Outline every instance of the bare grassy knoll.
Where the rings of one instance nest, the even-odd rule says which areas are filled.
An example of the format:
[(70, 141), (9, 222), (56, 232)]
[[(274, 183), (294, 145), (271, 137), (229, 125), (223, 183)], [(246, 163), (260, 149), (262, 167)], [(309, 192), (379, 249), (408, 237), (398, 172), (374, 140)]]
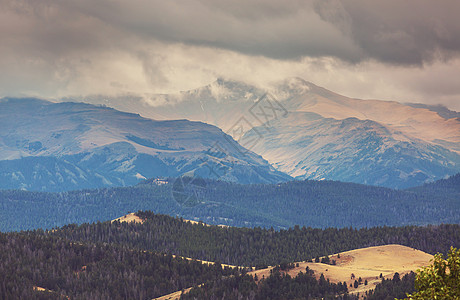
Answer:
[(134, 213), (130, 213), (128, 214), (123, 216), (116, 219), (112, 220), (112, 222), (118, 221), (121, 222), (125, 222), (129, 223), (133, 222), (138, 223), (144, 223), (144, 220), (139, 217)]
[[(376, 285), (381, 282), (380, 273), (385, 279), (392, 278), (397, 271), (401, 277), (405, 274), (418, 269), (429, 264), (433, 256), (422, 251), (400, 245), (385, 245), (379, 246), (352, 250), (329, 256), (331, 262), (335, 259), (336, 265), (308, 262), (299, 262), (297, 266), (287, 272), (290, 276), (294, 277), (301, 271), (305, 272), (306, 266), (314, 271), (317, 280), (322, 274), (333, 283), (346, 282), (350, 293), (355, 294), (359, 292), (361, 295), (365, 292), (375, 288)], [(256, 273), (259, 279), (270, 276), (270, 271), (274, 267), (270, 267), (265, 269), (257, 270), (248, 273), (254, 276)], [(157, 298), (157, 300), (166, 300), (179, 299), (182, 291), (179, 291), (174, 293)], [(355, 289), (353, 283), (361, 278), (362, 283)], [(183, 291), (188, 292), (189, 288)], [(203, 263), (213, 263), (203, 261)]]
[[(402, 276), (407, 273), (428, 265), (433, 256), (424, 252), (409, 247), (398, 245), (386, 245), (352, 250), (329, 256), (330, 260), (336, 260), (336, 265), (308, 262), (299, 262), (298, 266), (288, 271), (291, 276), (295, 276), (301, 271), (305, 272), (307, 266), (314, 271), (317, 278), (322, 274), (333, 283), (346, 282), (350, 293), (361, 293), (373, 289), (381, 281), (380, 274), (386, 278), (392, 278), (397, 271)], [(267, 277), (270, 275), (270, 268), (250, 272), (250, 274), (257, 274), (258, 278)], [(362, 282), (357, 288), (349, 287), (361, 277)], [(367, 279), (368, 285), (363, 284)]]

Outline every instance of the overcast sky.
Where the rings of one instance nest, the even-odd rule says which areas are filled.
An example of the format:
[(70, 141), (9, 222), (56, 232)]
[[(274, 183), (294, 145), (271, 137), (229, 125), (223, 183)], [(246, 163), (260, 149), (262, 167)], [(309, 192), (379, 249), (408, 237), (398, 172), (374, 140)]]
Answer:
[(296, 76), (350, 97), (382, 99), (438, 104), (460, 111), (460, 0), (346, 0), (342, 1), (328, 0), (309, 1), (283, 0), (186, 0), (182, 1), (146, 0), (0, 0), (0, 96), (30, 95), (48, 98), (94, 95), (148, 94), (181, 91), (205, 85), (220, 77), (244, 81), (262, 86), (276, 80)]

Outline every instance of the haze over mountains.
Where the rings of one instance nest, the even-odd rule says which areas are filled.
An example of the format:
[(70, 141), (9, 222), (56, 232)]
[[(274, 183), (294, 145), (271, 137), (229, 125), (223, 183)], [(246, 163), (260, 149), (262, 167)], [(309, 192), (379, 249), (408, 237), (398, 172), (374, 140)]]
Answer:
[[(121, 186), (134, 184), (143, 179), (160, 176), (178, 177), (185, 174), (243, 183), (271, 183), (293, 179), (335, 180), (397, 188), (406, 188), (441, 179), (460, 172), (460, 115), (443, 107), (385, 101), (352, 99), (337, 94), (298, 78), (291, 78), (264, 90), (244, 83), (220, 79), (202, 88), (169, 95), (152, 95), (143, 99), (110, 98), (108, 103), (119, 109), (139, 113), (146, 117), (164, 121), (156, 121), (105, 107), (73, 102), (53, 103), (36, 99), (3, 99), (0, 103), (0, 167), (1, 187), (56, 191), (104, 186)], [(104, 97), (92, 97), (80, 100), (101, 104), (105, 104)]]
[[(212, 245), (212, 261), (241, 256), (236, 249), (247, 251), (242, 245), (257, 241), (258, 236), (267, 236), (271, 243), (259, 244), (265, 254), (278, 233), (295, 239), (283, 239), (270, 254), (263, 257), (251, 247), (249, 264), (282, 259), (286, 248), (304, 247), (305, 242), (322, 245), (329, 237), (336, 245), (339, 232), (354, 232), (354, 236), (367, 235), (367, 243), (385, 243), (408, 239), (426, 247), (429, 234), (445, 238), (432, 243), (456, 243), (457, 227), (443, 223), (459, 223), (459, 188), (458, 113), (443, 108), (379, 101), (368, 102), (341, 97), (299, 79), (291, 79), (266, 95), (259, 89), (235, 82), (218, 81), (200, 91), (184, 92), (181, 100), (175, 95), (163, 95), (161, 106), (143, 107), (146, 114), (185, 116), (191, 119), (202, 117), (210, 123), (220, 124), (224, 131), (213, 125), (184, 119), (158, 121), (104, 106), (72, 102), (54, 103), (37, 99), (0, 98), (0, 188), (9, 190), (0, 190), (0, 231), (39, 229), (33, 232), (2, 234), (3, 245), (21, 245), (4, 249), (8, 259), (24, 251), (15, 265), (26, 265), (28, 255), (37, 258), (42, 269), (41, 257), (31, 252), (47, 238), (55, 238), (50, 249), (63, 249), (56, 242), (94, 249), (108, 249), (106, 241), (103, 248), (94, 247), (88, 231), (95, 227), (97, 243), (103, 242), (102, 232), (128, 253), (138, 250), (143, 254), (165, 250), (172, 254), (201, 258)], [(123, 229), (119, 222), (99, 223), (138, 209), (219, 225), (209, 226), (197, 225), (196, 229), (212, 230), (210, 238), (221, 243), (217, 248), (195, 233), (189, 235), (194, 244), (186, 241), (188, 223), (178, 219), (139, 212), (145, 218), (139, 228), (130, 224)], [(70, 272), (64, 260), (54, 265), (64, 273), (78, 281), (81, 273), (96, 274), (93, 262), (71, 260), (77, 266)], [(34, 278), (24, 290), (33, 293), (39, 290), (64, 296), (62, 283)], [(323, 180), (290, 181), (294, 178), (335, 179), (365, 183), (369, 185)], [(258, 227), (245, 231), (249, 239), (243, 240), (237, 230), (227, 226)], [(454, 176), (410, 189), (403, 189), (457, 172)], [(220, 231), (231, 234), (230, 246), (223, 246)], [(125, 273), (110, 270), (104, 278), (115, 278)], [(152, 295), (184, 290), (181, 285)], [(136, 247), (152, 242), (155, 248), (142, 250)], [(326, 265), (320, 267), (330, 274), (338, 270)], [(152, 222), (155, 218), (161, 222), (166, 231)], [(222, 281), (222, 275), (217, 276), (224, 287), (233, 286)], [(107, 270), (108, 251), (102, 260)], [(17, 275), (17, 285), (27, 280)], [(365, 280), (377, 278), (377, 270)], [(49, 257), (66, 257), (66, 255), (45, 254)], [(176, 233), (172, 227), (175, 222), (180, 224)], [(98, 221), (95, 225), (74, 224)], [(343, 244), (352, 247), (348, 236)], [(46, 271), (48, 275), (56, 276), (57, 271)], [(398, 190), (370, 185), (378, 185), (402, 189)], [(19, 243), (33, 241), (28, 247)], [(356, 282), (354, 289), (363, 291)], [(79, 232), (84, 232), (84, 238), (78, 237)], [(105, 186), (112, 188), (86, 189)], [(178, 179), (182, 175), (195, 176)], [(304, 237), (313, 233), (315, 238)], [(153, 286), (162, 280), (155, 279)], [(332, 247), (325, 253), (333, 253)], [(268, 158), (272, 165), (259, 154)], [(140, 268), (127, 264), (135, 270)]]
[[(110, 98), (109, 103), (120, 109), (139, 112), (144, 116), (159, 119), (184, 118), (216, 125), (239, 141), (241, 145), (263, 156), (278, 170), (298, 179), (329, 179), (398, 188), (415, 186), (460, 172), (460, 114), (444, 107), (389, 101), (352, 99), (335, 93), (299, 78), (289, 78), (283, 82), (265, 89), (238, 82), (220, 79), (206, 86), (192, 90), (170, 95), (151, 95), (142, 99)], [(91, 97), (83, 100), (97, 103), (104, 103), (104, 97)], [(268, 90), (269, 96), (258, 102)]]
[(245, 149), (215, 126), (186, 120), (158, 121), (143, 118), (138, 115), (122, 112), (109, 108), (80, 103), (53, 103), (36, 99), (1, 99), (0, 104), (0, 188), (19, 188), (31, 190), (58, 191), (105, 186), (121, 186), (134, 184), (143, 179), (160, 176), (176, 177), (188, 173), (207, 178), (219, 177), (225, 180), (244, 183), (265, 183), (289, 180), (290, 177), (275, 170), (261, 157)]

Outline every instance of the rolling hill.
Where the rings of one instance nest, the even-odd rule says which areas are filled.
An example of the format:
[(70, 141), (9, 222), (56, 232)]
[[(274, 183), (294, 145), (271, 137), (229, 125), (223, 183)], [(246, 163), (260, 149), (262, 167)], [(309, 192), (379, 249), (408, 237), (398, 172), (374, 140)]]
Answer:
[[(209, 299), (226, 292), (225, 299), (236, 293), (243, 296), (251, 294), (254, 299), (280, 299), (309, 294), (315, 298), (342, 295), (352, 292), (347, 299), (357, 299), (353, 292), (363, 292), (380, 280), (387, 290), (381, 289), (388, 296), (397, 297), (413, 290), (413, 277), (402, 276), (405, 272), (426, 264), (431, 256), (425, 253), (447, 252), (450, 246), (458, 247), (460, 240), (458, 225), (392, 227), (327, 229), (300, 228), (296, 227), (285, 230), (208, 226), (150, 212), (138, 212), (126, 218), (142, 222), (123, 222), (124, 218), (118, 220), (79, 225), (71, 224), (51, 230), (39, 230), (20, 232), (0, 233), (0, 283), (0, 295), (7, 299), (60, 299), (64, 297), (88, 299), (121, 299), (128, 298), (151, 299), (179, 291), (189, 291), (184, 299)], [(313, 257), (326, 257), (336, 261), (335, 265), (331, 264), (305, 262)], [(356, 288), (349, 287), (351, 273), (363, 280)], [(269, 265), (279, 265), (272, 273), (263, 268)], [(241, 266), (237, 268), (226, 267), (222, 262)], [(250, 273), (255, 265), (259, 278)], [(300, 274), (289, 276), (285, 273), (297, 273), (302, 270)], [(389, 280), (379, 279), (379, 273)], [(299, 265), (291, 263), (298, 260)]]
[[(363, 293), (373, 289), (383, 280), (381, 278), (392, 279), (397, 272), (400, 277), (428, 265), (433, 258), (433, 255), (403, 245), (390, 244), (390, 245), (367, 247), (352, 250), (334, 254), (328, 256), (331, 261), (334, 260), (336, 264), (319, 263), (303, 261), (295, 263), (295, 267), (291, 269), (287, 272), (291, 277), (295, 277), (299, 272), (303, 271), (307, 268), (313, 271), (318, 280), (322, 274), (332, 283), (346, 282), (350, 293)], [(252, 275), (257, 274), (258, 278), (268, 277), (273, 267), (257, 270), (248, 273)], [(354, 281), (360, 278), (362, 279), (362, 283), (355, 289), (353, 286)]]

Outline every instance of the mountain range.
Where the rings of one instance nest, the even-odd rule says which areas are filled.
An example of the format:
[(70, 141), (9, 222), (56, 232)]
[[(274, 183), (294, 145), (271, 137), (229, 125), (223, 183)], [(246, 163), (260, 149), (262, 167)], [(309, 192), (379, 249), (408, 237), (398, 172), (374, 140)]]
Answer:
[(290, 180), (289, 176), (277, 171), (261, 157), (241, 146), (217, 127), (200, 122), (194, 122), (186, 120), (160, 121), (143, 118), (136, 114), (121, 112), (111, 108), (81, 103), (53, 103), (37, 99), (19, 99), (5, 98), (0, 100), (0, 188), (52, 191), (58, 191), (109, 186), (122, 186), (135, 184), (144, 179), (159, 176), (167, 176), (176, 177), (185, 174), (192, 174), (205, 178), (213, 178), (242, 183), (268, 183)]
[[(220, 79), (204, 87), (174, 94), (111, 98), (108, 102), (118, 108), (129, 111), (141, 111), (144, 116), (159, 119), (183, 118), (204, 122), (218, 126), (245, 147), (260, 155), (280, 171), (298, 179), (328, 179), (398, 188), (405, 188), (447, 177), (460, 171), (460, 113), (449, 110), (445, 107), (390, 101), (353, 99), (340, 95), (299, 78), (291, 78), (263, 89), (241, 82)], [(106, 98), (94, 96), (82, 100), (96, 103), (105, 103)]]
[[(241, 183), (271, 183), (292, 180), (335, 180), (403, 189), (438, 180), (460, 172), (460, 114), (444, 107), (376, 100), (362, 100), (345, 97), (298, 78), (291, 78), (263, 89), (241, 82), (219, 79), (204, 87), (173, 94), (110, 98), (94, 96), (82, 99), (62, 99), (93, 103), (69, 102), (52, 103), (44, 100), (27, 98), (23, 99), (5, 98), (0, 100), (0, 188), (20, 188), (30, 190), (59, 191), (95, 187), (132, 185), (143, 179), (161, 176), (174, 177), (189, 175)], [(106, 103), (131, 114), (107, 107)]]

